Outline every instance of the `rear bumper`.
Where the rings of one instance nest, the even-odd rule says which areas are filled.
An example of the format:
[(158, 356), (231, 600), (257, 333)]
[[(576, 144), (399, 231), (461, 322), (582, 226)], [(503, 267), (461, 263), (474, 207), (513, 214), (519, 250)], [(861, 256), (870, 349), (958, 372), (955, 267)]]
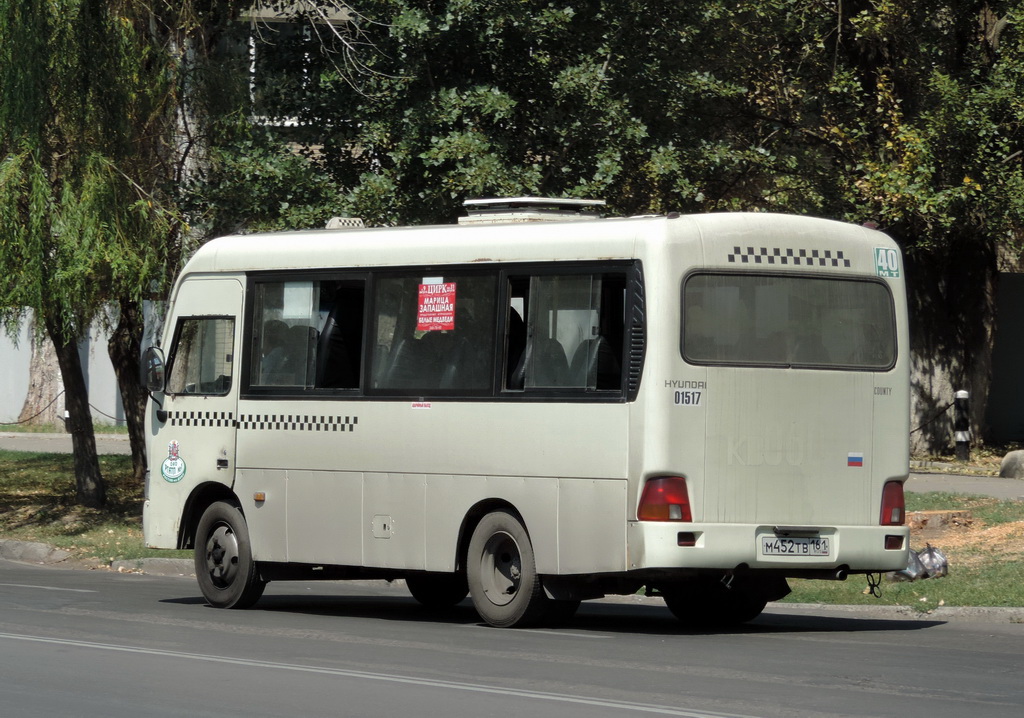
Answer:
[[(817, 526), (818, 535), (829, 539), (829, 556), (767, 556), (762, 553), (760, 536), (765, 535), (774, 536), (774, 527), (749, 524), (724, 524), (633, 521), (627, 525), (628, 556), (631, 570), (660, 569), (733, 569), (741, 567), (757, 570), (792, 571), (794, 576), (806, 572), (844, 568), (849, 572), (884, 572), (904, 569), (907, 565), (909, 544), (909, 528), (902, 526)], [(903, 539), (900, 549), (885, 549), (886, 536), (899, 536)], [(681, 531), (693, 535), (695, 546), (679, 546)]]

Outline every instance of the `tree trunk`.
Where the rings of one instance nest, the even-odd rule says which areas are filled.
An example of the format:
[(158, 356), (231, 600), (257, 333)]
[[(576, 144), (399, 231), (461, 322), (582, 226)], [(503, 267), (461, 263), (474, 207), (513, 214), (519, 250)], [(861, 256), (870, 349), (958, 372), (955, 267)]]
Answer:
[(106, 504), (106, 486), (99, 467), (94, 430), (87, 389), (78, 348), (77, 337), (73, 336), (60, 325), (59, 321), (46, 316), (46, 329), (55, 349), (65, 389), (65, 403), (68, 414), (67, 425), (71, 434), (76, 484), (76, 502), (88, 507), (99, 508)]
[(62, 391), (61, 374), (53, 344), (46, 335), (39, 336), (36, 328), (30, 322), (30, 336), (31, 352), (29, 384), (22, 410), (18, 418), (18, 423), (44, 425), (52, 425), (60, 429), (64, 428), (64, 403), (57, 400)]
[(145, 433), (145, 411), (148, 393), (139, 380), (141, 343), (144, 329), (144, 314), (140, 303), (123, 297), (120, 302), (120, 314), (117, 324), (108, 341), (108, 353), (116, 375), (129, 435), (135, 479), (140, 482), (144, 480), (146, 468)]

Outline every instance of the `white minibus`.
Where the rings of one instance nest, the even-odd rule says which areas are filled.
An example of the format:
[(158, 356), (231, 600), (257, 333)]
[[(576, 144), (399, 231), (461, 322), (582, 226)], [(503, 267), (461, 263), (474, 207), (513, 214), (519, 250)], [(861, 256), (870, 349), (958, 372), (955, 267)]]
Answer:
[(641, 591), (662, 596), (675, 617), (694, 625), (727, 625), (749, 620), (789, 592), (787, 578), (833, 579), (903, 569), (909, 555), (902, 486), (908, 475), (909, 359), (904, 273), (898, 248), (886, 235), (867, 228), (823, 219), (755, 213), (660, 216), (523, 222), (514, 213), (460, 226), (296, 231), (223, 237), (203, 245), (184, 267), (170, 295), (162, 344), (145, 350), (143, 372), (152, 397), (147, 414), (149, 465), (144, 511), (145, 544), (154, 548), (194, 549), (197, 583), (212, 606), (246, 608), (259, 600), (268, 581), (307, 579), (404, 579), (414, 599), (431, 607), (451, 606), (470, 596), (481, 619), (494, 626), (532, 625), (570, 618), (582, 600)]

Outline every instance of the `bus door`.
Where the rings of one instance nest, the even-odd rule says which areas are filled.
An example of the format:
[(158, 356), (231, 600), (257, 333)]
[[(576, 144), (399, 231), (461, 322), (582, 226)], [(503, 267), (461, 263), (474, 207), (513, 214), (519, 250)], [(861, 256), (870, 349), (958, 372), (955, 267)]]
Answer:
[(163, 482), (179, 485), (185, 493), (193, 486), (206, 481), (214, 481), (230, 485), (233, 479), (237, 418), (238, 375), (237, 362), (243, 291), (241, 283), (234, 279), (192, 279), (184, 282), (174, 303), (172, 339), (168, 348), (166, 393), (163, 403), (165, 422), (156, 424), (158, 435), (164, 440), (155, 442), (150, 460), (152, 476), (161, 476)]

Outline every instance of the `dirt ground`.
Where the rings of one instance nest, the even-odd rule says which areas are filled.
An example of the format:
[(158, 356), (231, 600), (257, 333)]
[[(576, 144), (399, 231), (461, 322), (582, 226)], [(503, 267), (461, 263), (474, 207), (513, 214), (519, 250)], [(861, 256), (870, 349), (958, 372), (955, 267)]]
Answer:
[(919, 550), (930, 544), (939, 548), (959, 565), (964, 566), (982, 562), (983, 557), (1006, 556), (1016, 556), (1024, 558), (1024, 521), (1018, 521), (988, 525), (970, 510), (908, 512), (907, 521), (911, 528), (911, 546)]

